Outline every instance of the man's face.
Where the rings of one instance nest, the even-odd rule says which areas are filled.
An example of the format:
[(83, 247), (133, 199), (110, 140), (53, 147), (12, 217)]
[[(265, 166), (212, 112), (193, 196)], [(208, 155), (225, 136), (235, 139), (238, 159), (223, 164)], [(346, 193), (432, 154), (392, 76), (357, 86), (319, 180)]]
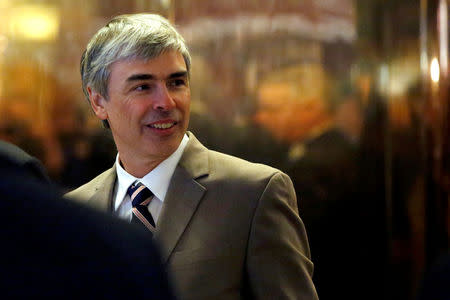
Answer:
[(190, 102), (190, 90), (186, 65), (182, 55), (175, 51), (165, 52), (155, 58), (147, 61), (138, 59), (119, 61), (112, 64), (108, 88), (108, 99), (89, 89), (91, 104), (97, 116), (103, 120), (108, 120), (122, 162), (126, 166), (131, 160), (133, 164), (140, 163), (159, 162), (171, 155), (178, 147), (188, 127)]

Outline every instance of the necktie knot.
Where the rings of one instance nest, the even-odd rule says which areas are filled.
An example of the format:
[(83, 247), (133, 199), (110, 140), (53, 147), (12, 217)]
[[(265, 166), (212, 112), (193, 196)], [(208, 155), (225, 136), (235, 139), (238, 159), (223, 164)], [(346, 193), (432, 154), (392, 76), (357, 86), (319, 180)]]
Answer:
[(132, 206), (135, 207), (139, 205), (142, 205), (147, 206), (149, 203), (153, 194), (150, 190), (141, 183), (140, 182), (136, 182), (129, 187), (127, 193), (130, 197), (132, 201)]
[(155, 223), (148, 209), (148, 205), (153, 197), (153, 193), (146, 187), (140, 182), (133, 183), (128, 189), (127, 194), (129, 195), (132, 202), (132, 222), (141, 224), (145, 225), (148, 229), (152, 231), (155, 227)]

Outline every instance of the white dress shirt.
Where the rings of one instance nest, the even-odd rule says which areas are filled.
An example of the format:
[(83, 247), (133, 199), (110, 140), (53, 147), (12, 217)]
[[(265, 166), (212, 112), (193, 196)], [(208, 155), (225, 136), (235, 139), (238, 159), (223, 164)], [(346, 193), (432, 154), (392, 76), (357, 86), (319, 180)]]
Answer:
[(185, 134), (177, 150), (173, 153), (167, 159), (160, 163), (157, 167), (141, 178), (137, 178), (125, 171), (121, 165), (119, 159), (120, 153), (117, 155), (115, 164), (117, 173), (117, 179), (115, 187), (114, 208), (116, 215), (125, 220), (131, 221), (132, 213), (132, 205), (130, 197), (127, 195), (127, 191), (130, 185), (136, 181), (140, 182), (148, 188), (154, 195), (154, 197), (148, 206), (148, 208), (156, 224), (168, 189), (171, 178), (178, 163), (181, 157), (189, 139), (187, 135)]

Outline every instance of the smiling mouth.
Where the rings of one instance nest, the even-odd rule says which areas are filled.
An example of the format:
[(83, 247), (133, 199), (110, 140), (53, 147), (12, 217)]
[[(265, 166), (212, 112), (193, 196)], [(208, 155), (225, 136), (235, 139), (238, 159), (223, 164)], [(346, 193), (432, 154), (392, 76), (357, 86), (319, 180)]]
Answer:
[(147, 127), (148, 127), (161, 130), (167, 129), (171, 128), (177, 124), (177, 122), (171, 122), (167, 123), (160, 123), (147, 125)]

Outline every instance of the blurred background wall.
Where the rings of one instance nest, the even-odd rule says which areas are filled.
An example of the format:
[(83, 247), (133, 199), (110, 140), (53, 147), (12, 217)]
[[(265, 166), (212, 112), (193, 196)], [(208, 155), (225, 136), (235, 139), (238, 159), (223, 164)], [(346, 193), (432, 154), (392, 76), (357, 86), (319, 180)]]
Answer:
[(208, 147), (254, 161), (272, 165), (290, 174), (296, 188), (300, 212), (308, 230), (315, 269), (314, 279), (321, 299), (414, 299), (424, 272), (439, 257), (448, 251), (449, 227), (450, 148), (449, 139), (448, 4), (446, 0), (367, 0), (363, 1), (341, 0), (81, 0), (0, 0), (0, 138), (17, 144), (44, 162), (54, 180), (67, 190), (78, 186), (112, 165), (116, 152), (111, 136), (94, 116), (82, 94), (79, 73), (79, 59), (89, 38), (115, 14), (156, 11), (172, 20), (186, 39), (193, 56), (191, 129)]

